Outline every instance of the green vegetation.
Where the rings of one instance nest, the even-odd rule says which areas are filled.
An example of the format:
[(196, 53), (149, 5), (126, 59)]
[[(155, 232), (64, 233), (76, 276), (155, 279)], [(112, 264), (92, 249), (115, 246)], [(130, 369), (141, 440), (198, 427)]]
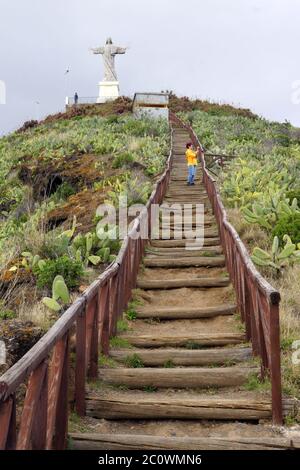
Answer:
[(0, 320), (10, 320), (16, 318), (16, 313), (10, 310), (0, 310)]
[[(115, 259), (120, 247), (120, 242), (109, 238), (110, 233), (118, 230), (116, 225), (101, 224), (101, 218), (96, 215), (98, 206), (105, 201), (118, 205), (127, 199), (129, 205), (146, 202), (152, 190), (153, 183), (152, 176), (159, 175), (164, 168), (169, 148), (169, 137), (168, 124), (163, 120), (142, 119), (137, 121), (130, 113), (131, 101), (125, 98), (120, 98), (114, 102), (99, 106), (87, 106), (50, 116), (41, 123), (34, 121), (27, 122), (21, 129), (0, 139), (0, 293), (4, 301), (3, 311), (12, 311), (18, 314), (19, 306), (13, 291), (23, 285), (25, 293), (28, 285), (36, 292), (37, 301), (41, 301), (44, 294), (50, 294), (55, 276), (62, 276), (68, 289), (77, 290), (84, 281), (91, 282)], [(43, 303), (54, 306), (54, 296)], [(28, 300), (28, 317), (32, 308)]]
[(253, 250), (252, 261), (259, 266), (271, 267), (271, 268), (275, 269), (277, 273), (280, 273), (282, 268), (290, 264), (296, 263), (300, 263), (300, 242), (296, 246), (292, 241), (288, 235), (284, 235), (282, 240), (286, 243), (282, 249), (280, 247), (279, 239), (276, 235), (273, 240), (272, 249), (271, 254), (261, 248), (257, 247)]
[(125, 339), (121, 337), (117, 336), (116, 337), (112, 337), (110, 340), (110, 347), (115, 348), (132, 348), (132, 345)]
[(155, 387), (150, 385), (145, 387), (144, 386), (143, 390), (148, 393), (153, 393), (157, 391), (157, 387)]
[[(55, 312), (59, 312), (62, 307), (61, 303), (64, 304), (69, 304), (70, 300), (70, 296), (69, 291), (64, 279), (61, 275), (57, 275), (53, 281), (52, 290), (52, 297), (43, 297), (42, 301), (49, 309)], [(62, 302), (60, 303), (58, 301)]]
[(113, 358), (105, 356), (106, 355), (100, 354), (99, 357), (98, 363), (100, 367), (112, 368), (116, 368), (117, 367), (117, 363)]
[(140, 306), (140, 302), (136, 300), (131, 300), (133, 301), (129, 302), (128, 307), (125, 313), (127, 320), (132, 321), (134, 321), (137, 317), (137, 313), (136, 308), (139, 304)]
[(168, 360), (164, 363), (164, 367), (167, 368), (174, 368), (175, 366), (174, 362), (172, 360)]
[(250, 374), (248, 380), (244, 386), (242, 387), (246, 390), (251, 391), (269, 391), (271, 386), (269, 379), (265, 379), (264, 381), (260, 380), (260, 379), (257, 374)]
[(294, 127), (289, 123), (270, 122), (252, 114), (248, 114), (246, 110), (234, 110), (221, 106), (216, 110), (208, 103), (193, 103), (182, 109), (182, 117), (192, 125), (207, 153), (228, 155), (233, 157), (226, 160), (226, 165), (222, 168), (219, 161), (215, 162), (207, 155), (206, 160), (207, 166), (212, 172), (217, 181), (229, 219), (240, 235), (258, 269), (281, 294), (280, 314), (281, 328), (281, 339), (283, 351), (283, 385), (286, 392), (296, 396), (298, 372), (292, 367), (292, 348), (288, 347), (295, 338), (299, 338), (300, 330), (299, 318), (300, 304), (300, 267), (299, 263), (300, 237), (300, 129)]
[(130, 368), (143, 368), (144, 366), (143, 362), (139, 355), (138, 354), (134, 354), (131, 356), (127, 356), (125, 361), (125, 365)]
[(121, 319), (117, 321), (117, 331), (120, 332), (125, 332), (129, 330), (129, 326), (127, 321), (125, 320), (127, 319)]

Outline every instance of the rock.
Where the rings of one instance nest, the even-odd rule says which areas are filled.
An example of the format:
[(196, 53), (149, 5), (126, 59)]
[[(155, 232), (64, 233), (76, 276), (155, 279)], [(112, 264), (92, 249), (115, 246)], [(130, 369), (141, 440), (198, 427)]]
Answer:
[[(19, 319), (12, 319), (8, 320), (3, 320), (0, 324), (0, 340), (4, 341), (6, 348), (6, 364), (2, 367), (5, 369), (9, 368), (15, 363), (42, 337), (45, 332), (42, 328), (35, 325), (29, 321), (23, 321)], [(0, 373), (4, 371), (0, 369)]]

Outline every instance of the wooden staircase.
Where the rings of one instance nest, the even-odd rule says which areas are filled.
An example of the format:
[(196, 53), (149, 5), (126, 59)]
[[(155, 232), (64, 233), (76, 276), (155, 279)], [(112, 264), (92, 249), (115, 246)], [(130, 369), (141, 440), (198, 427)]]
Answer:
[[(170, 182), (164, 202), (181, 204), (188, 203), (205, 203), (205, 243), (194, 251), (185, 250), (186, 239), (153, 240), (147, 248), (143, 264), (140, 269), (135, 296), (139, 301), (135, 306), (136, 319), (129, 322), (129, 330), (118, 333), (117, 340), (110, 349), (110, 357), (99, 367), (99, 382), (88, 385), (87, 400), (87, 416), (84, 420), (84, 431), (80, 432), (75, 428), (71, 434), (72, 448), (105, 450), (122, 449), (272, 449), (289, 447), (289, 441), (279, 436), (274, 429), (260, 422), (271, 419), (270, 392), (254, 386), (258, 381), (259, 368), (254, 360), (237, 315), (234, 293), (226, 270), (216, 224), (201, 178), (199, 166), (195, 186), (186, 186), (187, 171), (184, 153), (189, 136), (185, 128), (173, 127), (173, 148), (174, 156)], [(286, 403), (286, 412), (291, 411)]]

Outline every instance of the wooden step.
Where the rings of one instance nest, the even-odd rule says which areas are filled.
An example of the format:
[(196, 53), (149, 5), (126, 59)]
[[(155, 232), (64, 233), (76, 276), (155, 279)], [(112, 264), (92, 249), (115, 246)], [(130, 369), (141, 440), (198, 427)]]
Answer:
[[(195, 230), (171, 230), (166, 229), (163, 231), (160, 230), (159, 235), (160, 239), (164, 239), (168, 240), (172, 239), (176, 239), (191, 240), (195, 235)], [(214, 238), (218, 236), (218, 233), (216, 228), (211, 228), (211, 231), (210, 231), (207, 236), (205, 231), (204, 233), (204, 237), (209, 236), (210, 238)]]
[(124, 385), (129, 388), (135, 388), (139, 389), (147, 387), (162, 388), (201, 388), (205, 389), (210, 388), (235, 387), (240, 386), (246, 383), (251, 375), (258, 374), (259, 369), (254, 367), (236, 367), (196, 368), (131, 368), (99, 369), (99, 379), (107, 384), (114, 385)]
[(220, 240), (217, 235), (216, 237), (205, 237), (203, 243), (195, 242), (195, 239), (191, 239), (189, 240), (185, 239), (179, 240), (151, 240), (150, 245), (151, 246), (159, 248), (179, 248), (186, 247), (187, 243), (189, 243), (193, 244), (195, 248), (200, 247), (200, 248), (208, 246), (215, 246), (220, 244)]
[(137, 279), (137, 287), (141, 289), (149, 290), (162, 289), (174, 289), (186, 287), (196, 288), (223, 287), (227, 287), (230, 283), (230, 279), (227, 277), (202, 277), (197, 278), (193, 278), (171, 279), (156, 279), (152, 280), (144, 279)]
[(293, 437), (265, 437), (261, 436), (255, 437), (226, 437), (222, 436), (216, 437), (207, 436), (201, 437), (167, 437), (160, 435), (155, 436), (147, 434), (120, 434), (82, 433), (72, 433), (70, 435), (72, 442), (72, 448), (75, 450), (160, 450), (258, 450), (265, 450), (300, 449), (300, 439)]
[(138, 318), (158, 318), (166, 320), (191, 319), (206, 318), (210, 318), (222, 315), (230, 315), (236, 312), (237, 308), (236, 304), (227, 304), (211, 307), (200, 308), (182, 307), (158, 307), (154, 305), (151, 305), (143, 307), (138, 307), (136, 311)]
[(148, 246), (146, 249), (146, 258), (161, 257), (172, 256), (173, 258), (201, 256), (216, 256), (214, 255), (222, 254), (223, 250), (221, 246), (208, 247), (196, 250), (187, 250), (179, 248), (161, 248), (159, 249), (154, 247)]
[(125, 362), (126, 360), (134, 355), (138, 356), (146, 367), (152, 367), (163, 366), (169, 362), (175, 366), (194, 366), (221, 365), (228, 363), (232, 364), (249, 360), (252, 356), (252, 352), (251, 348), (242, 347), (240, 348), (235, 347), (231, 348), (192, 349), (167, 349), (163, 348), (159, 349), (121, 349), (117, 350), (113, 349), (110, 350), (110, 357), (119, 362)]
[(118, 398), (105, 398), (89, 395), (86, 402), (87, 406), (87, 415), (95, 418), (112, 420), (117, 419), (169, 419), (192, 420), (239, 420), (256, 421), (271, 418), (272, 415), (270, 399), (258, 399), (240, 398), (236, 392), (233, 397), (213, 396), (204, 396), (189, 398), (183, 397), (173, 398), (169, 395), (161, 396), (158, 398), (154, 395), (142, 396), (129, 392)]
[(204, 256), (200, 257), (193, 257), (171, 258), (159, 258), (161, 257), (153, 258), (144, 258), (144, 263), (145, 267), (149, 267), (154, 268), (164, 267), (169, 268), (174, 267), (178, 268), (183, 267), (225, 267), (225, 257), (223, 256), (208, 257)]
[(128, 341), (131, 345), (138, 347), (188, 347), (192, 348), (208, 346), (210, 347), (219, 346), (224, 346), (232, 344), (242, 344), (245, 340), (245, 335), (241, 333), (220, 333), (204, 334), (188, 333), (190, 334), (165, 335), (153, 336), (153, 334), (136, 335), (124, 334), (121, 337)]

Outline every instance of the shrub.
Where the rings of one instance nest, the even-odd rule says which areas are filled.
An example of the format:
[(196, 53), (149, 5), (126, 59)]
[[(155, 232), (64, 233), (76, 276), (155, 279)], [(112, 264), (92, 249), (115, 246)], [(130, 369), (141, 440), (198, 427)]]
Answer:
[(135, 160), (130, 152), (125, 152), (118, 155), (116, 155), (114, 159), (112, 164), (112, 168), (117, 169), (127, 165), (133, 162)]
[(80, 278), (83, 274), (83, 267), (82, 263), (74, 260), (65, 255), (58, 258), (54, 260), (46, 260), (42, 270), (38, 268), (34, 268), (34, 273), (37, 278), (37, 284), (38, 288), (42, 288), (46, 287), (51, 290), (53, 283), (56, 276), (59, 275), (63, 277), (68, 288), (72, 288), (76, 287), (79, 283)]
[(273, 237), (278, 236), (279, 240), (282, 240), (284, 235), (288, 234), (291, 239), (293, 243), (300, 243), (300, 214), (298, 213), (289, 215), (284, 215), (280, 217), (275, 226), (272, 232)]
[(127, 356), (125, 360), (125, 365), (130, 368), (143, 368), (144, 366), (143, 362), (139, 355), (138, 354), (134, 354), (131, 356)]
[(0, 320), (8, 320), (13, 319), (17, 317), (17, 315), (14, 311), (8, 310), (2, 310), (4, 311), (0, 311)]
[(67, 199), (67, 198), (76, 193), (75, 189), (71, 186), (71, 184), (67, 182), (63, 182), (58, 188), (54, 195), (54, 197), (56, 201), (63, 200)]
[(286, 193), (286, 197), (289, 198), (290, 202), (292, 202), (295, 197), (297, 199), (297, 203), (300, 208), (300, 188), (297, 189), (294, 189), (289, 191)]

